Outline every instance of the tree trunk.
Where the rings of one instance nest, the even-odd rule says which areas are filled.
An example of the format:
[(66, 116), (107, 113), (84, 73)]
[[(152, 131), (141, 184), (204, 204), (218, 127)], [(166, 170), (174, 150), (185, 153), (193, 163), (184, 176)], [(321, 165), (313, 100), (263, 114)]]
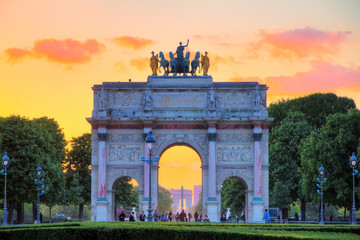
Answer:
[(346, 221), (346, 207), (344, 207), (344, 221)]
[(306, 221), (306, 202), (305, 200), (301, 200), (301, 221)]
[(52, 207), (50, 205), (49, 210), (49, 223), (51, 223), (51, 213)]
[(33, 214), (33, 222), (34, 224), (37, 219), (37, 204), (35, 203), (33, 203), (33, 208), (32, 206)]
[(7, 219), (8, 217), (7, 221), (8, 219), (7, 223), (9, 224), (13, 224), (13, 217), (14, 207), (14, 203), (12, 202), (10, 202), (8, 206), (8, 215)]
[(24, 203), (18, 203), (16, 206), (17, 218), (16, 220), (17, 224), (24, 224)]
[(285, 222), (289, 221), (288, 220), (288, 208), (284, 208), (283, 210), (282, 208), (282, 217)]
[(83, 212), (84, 204), (80, 204), (79, 207), (79, 219), (83, 219)]

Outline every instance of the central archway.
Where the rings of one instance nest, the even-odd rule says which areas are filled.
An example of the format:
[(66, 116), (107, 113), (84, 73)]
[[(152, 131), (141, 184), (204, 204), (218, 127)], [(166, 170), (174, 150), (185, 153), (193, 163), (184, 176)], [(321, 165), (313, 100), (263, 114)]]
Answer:
[[(174, 212), (178, 212), (182, 209), (193, 214), (195, 205), (202, 206), (202, 202), (198, 201), (203, 198), (199, 195), (202, 193), (202, 182), (201, 159), (198, 153), (192, 148), (186, 145), (181, 145), (177, 144), (169, 147), (162, 153), (159, 164), (159, 180), (158, 205), (159, 209), (169, 211), (170, 209)], [(160, 186), (167, 190), (170, 194), (173, 201), (169, 209), (163, 209), (165, 204), (161, 201), (165, 201), (160, 198)]]

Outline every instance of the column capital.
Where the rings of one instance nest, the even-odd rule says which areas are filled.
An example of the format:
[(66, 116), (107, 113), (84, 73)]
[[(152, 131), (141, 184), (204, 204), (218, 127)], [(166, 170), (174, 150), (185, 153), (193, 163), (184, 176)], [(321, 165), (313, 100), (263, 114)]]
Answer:
[(106, 141), (107, 139), (107, 133), (98, 133), (98, 137), (99, 141)]
[(261, 141), (262, 139), (262, 133), (253, 133), (253, 138), (255, 142), (257, 141)]
[(217, 135), (217, 133), (208, 133), (208, 141), (216, 141)]

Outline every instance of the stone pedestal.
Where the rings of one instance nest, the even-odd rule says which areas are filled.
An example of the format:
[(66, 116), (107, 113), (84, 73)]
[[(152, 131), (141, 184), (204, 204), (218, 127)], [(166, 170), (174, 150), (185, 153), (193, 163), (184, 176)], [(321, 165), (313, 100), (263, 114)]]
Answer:
[(207, 213), (208, 217), (210, 220), (210, 222), (218, 222), (220, 220), (220, 216), (218, 216), (218, 201), (207, 201)]
[(258, 222), (262, 222), (263, 214), (264, 216), (264, 202), (262, 201), (253, 201), (252, 203), (252, 207), (253, 221), (251, 221), (255, 223)]
[(103, 201), (96, 201), (96, 221), (99, 222), (108, 221), (107, 215), (108, 211), (108, 208), (109, 202), (105, 200)]

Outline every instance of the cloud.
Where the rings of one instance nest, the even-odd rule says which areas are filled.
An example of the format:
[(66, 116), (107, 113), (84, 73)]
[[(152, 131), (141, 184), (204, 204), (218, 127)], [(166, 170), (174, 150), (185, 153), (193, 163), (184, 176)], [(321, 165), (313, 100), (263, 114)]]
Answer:
[(295, 59), (304, 59), (308, 58), (323, 59), (326, 57), (335, 56), (339, 51), (340, 45), (345, 41), (347, 36), (352, 33), (349, 31), (342, 31), (330, 32), (318, 30), (309, 27), (301, 29), (296, 29), (288, 31), (272, 33), (262, 30), (259, 33), (261, 40), (250, 45), (249, 50), (249, 58), (256, 58), (259, 51), (266, 51), (271, 57), (290, 60)]
[(7, 56), (8, 60), (10, 63), (14, 63), (18, 61), (23, 59), (25, 57), (31, 55), (31, 51), (25, 50), (26, 49), (14, 48), (9, 48), (4, 51), (6, 56)]
[(44, 39), (36, 41), (33, 51), (38, 55), (46, 57), (48, 60), (57, 62), (70, 64), (77, 63), (82, 63), (90, 61), (92, 56), (100, 53), (106, 47), (94, 39), (89, 39), (84, 42), (79, 41), (71, 39), (60, 40), (52, 39)]
[(210, 66), (212, 70), (217, 71), (218, 69), (219, 64), (241, 64), (241, 61), (240, 61), (236, 59), (232, 56), (227, 56), (213, 55), (210, 52), (209, 54), (210, 62)]
[(139, 71), (145, 71), (146, 69), (150, 69), (148, 70), (151, 71), (150, 66), (150, 62), (149, 58), (143, 57), (145, 58), (141, 58), (131, 59), (130, 61), (130, 65), (134, 66)]
[(137, 49), (140, 49), (152, 44), (153, 44), (153, 41), (149, 39), (141, 38), (137, 37), (125, 36), (121, 36), (119, 37), (111, 39), (113, 40), (113, 42), (122, 47)]
[(298, 73), (292, 76), (279, 76), (269, 77), (265, 79), (266, 83), (269, 87), (269, 94), (295, 95), (300, 94), (318, 92), (328, 92), (343, 88), (360, 88), (360, 66), (356, 67), (346, 67), (339, 65), (334, 65), (328, 62), (316, 61), (311, 62), (312, 69), (310, 71)]
[(18, 48), (10, 48), (5, 50), (5, 53), (8, 57), (9, 61), (17, 61), (27, 56), (35, 57), (40, 58), (44, 57), (50, 61), (68, 64), (84, 63), (90, 61), (93, 56), (98, 54), (102, 52), (105, 48), (105, 46), (94, 39), (89, 39), (83, 42), (71, 39), (58, 40), (54, 39), (42, 39), (34, 42), (34, 47), (30, 50)]

